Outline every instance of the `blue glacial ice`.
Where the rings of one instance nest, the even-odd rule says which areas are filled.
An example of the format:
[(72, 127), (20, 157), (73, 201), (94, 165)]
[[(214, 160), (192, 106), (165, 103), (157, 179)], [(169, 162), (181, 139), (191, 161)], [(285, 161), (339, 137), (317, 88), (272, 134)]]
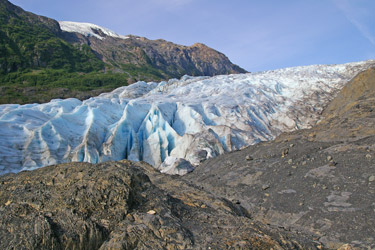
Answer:
[(190, 171), (202, 161), (228, 151), (236, 150), (261, 141), (270, 140), (282, 132), (311, 127), (317, 122), (324, 107), (345, 84), (359, 72), (375, 64), (375, 60), (341, 65), (319, 65), (298, 67), (255, 73), (206, 77), (194, 77), (184, 76), (180, 80), (174, 79), (164, 82), (139, 82), (84, 101), (75, 99), (55, 100), (45, 104), (9, 105), (0, 105), (0, 174), (30, 170), (49, 165), (68, 162), (87, 162), (96, 163), (105, 161), (127, 159), (135, 161), (145, 161), (164, 172), (175, 174), (183, 174)]

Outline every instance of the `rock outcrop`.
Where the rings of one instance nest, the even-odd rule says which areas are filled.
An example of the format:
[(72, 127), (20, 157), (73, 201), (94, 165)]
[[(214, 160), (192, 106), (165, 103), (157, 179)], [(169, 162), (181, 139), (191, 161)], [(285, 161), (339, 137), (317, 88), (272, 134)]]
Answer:
[(292, 233), (282, 229), (268, 227), (260, 223), (255, 223), (241, 206), (228, 200), (214, 196), (197, 187), (179, 179), (158, 173), (150, 166), (144, 163), (135, 164), (128, 161), (120, 161), (94, 165), (86, 163), (73, 163), (43, 168), (37, 170), (5, 175), (0, 177), (0, 249), (7, 249), (210, 249), (241, 249), (245, 248), (258, 249), (315, 249), (319, 246), (305, 235)]

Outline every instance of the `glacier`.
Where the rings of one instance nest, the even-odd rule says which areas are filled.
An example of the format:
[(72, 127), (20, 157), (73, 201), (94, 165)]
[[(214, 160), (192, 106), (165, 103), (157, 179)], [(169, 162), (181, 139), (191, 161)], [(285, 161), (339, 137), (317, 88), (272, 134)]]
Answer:
[(158, 82), (138, 82), (83, 101), (75, 99), (56, 99), (48, 103), (23, 105), (13, 104), (0, 105), (0, 174), (30, 170), (49, 165), (68, 162), (88, 162), (95, 163), (125, 159), (147, 162), (162, 172), (174, 174), (185, 174), (206, 159), (262, 141), (271, 140), (281, 133), (298, 129), (309, 128), (317, 122), (323, 109), (341, 88), (359, 72), (375, 65), (375, 60), (337, 65), (322, 65), (304, 66), (254, 73), (205, 77), (195, 77), (185, 76), (180, 79)]

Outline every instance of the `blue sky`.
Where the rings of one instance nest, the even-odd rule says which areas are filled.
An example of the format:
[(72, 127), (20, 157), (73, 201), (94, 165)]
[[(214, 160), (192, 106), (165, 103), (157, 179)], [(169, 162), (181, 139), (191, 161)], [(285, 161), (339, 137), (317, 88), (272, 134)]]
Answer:
[(48, 0), (9, 0), (14, 4), (34, 13), (65, 21), (90, 22), (110, 29), (122, 35), (132, 34), (153, 39), (160, 38), (184, 45), (191, 45), (196, 42), (201, 42), (227, 55), (231, 61), (252, 72), (294, 66), (316, 64), (336, 64), (371, 59), (375, 59), (375, 0), (226, 0), (69, 0), (60, 1)]

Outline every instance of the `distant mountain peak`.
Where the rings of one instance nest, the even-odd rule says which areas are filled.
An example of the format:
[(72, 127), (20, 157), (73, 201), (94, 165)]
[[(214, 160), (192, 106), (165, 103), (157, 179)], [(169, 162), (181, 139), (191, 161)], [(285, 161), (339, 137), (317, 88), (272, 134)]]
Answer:
[(108, 36), (111, 37), (124, 39), (128, 39), (130, 37), (120, 35), (109, 29), (90, 23), (77, 22), (67, 21), (59, 21), (60, 26), (62, 31), (71, 32), (75, 32), (83, 35), (89, 37), (95, 37), (101, 40)]
[[(112, 90), (117, 87), (140, 81), (158, 81), (181, 77), (185, 75), (199, 76), (241, 73), (246, 73), (247, 71), (234, 64), (222, 53), (203, 45), (187, 46), (179, 45), (162, 39), (150, 40), (144, 37), (130, 35), (126, 36), (120, 35), (113, 31), (95, 24), (66, 21), (59, 22), (51, 18), (40, 16), (24, 10), (7, 1), (1, 0), (0, 8), (0, 82), (9, 84), (11, 91), (0, 91), (0, 103), (17, 103), (46, 102), (53, 98), (60, 98), (75, 97), (81, 99), (96, 95), (100, 92)], [(51, 71), (60, 70), (69, 80), (76, 91), (66, 90), (67, 82), (55, 75), (50, 79)], [(41, 77), (29, 73), (34, 70), (39, 75), (50, 75), (47, 77)], [(22, 72), (15, 77), (10, 77), (6, 74), (17, 74), (14, 72)], [(86, 86), (79, 90), (81, 84)], [(91, 77), (94, 73), (98, 77)], [(48, 95), (44, 92), (47, 88)], [(43, 85), (43, 89), (38, 87)], [(32, 94), (28, 94), (31, 90)]]

